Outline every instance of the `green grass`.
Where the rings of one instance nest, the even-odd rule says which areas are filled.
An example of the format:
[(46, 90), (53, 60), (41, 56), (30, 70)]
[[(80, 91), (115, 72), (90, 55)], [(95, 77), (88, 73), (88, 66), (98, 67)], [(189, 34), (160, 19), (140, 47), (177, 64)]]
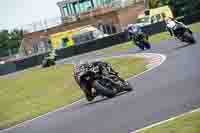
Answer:
[[(0, 112), (0, 129), (6, 128), (24, 121), (38, 116), (63, 106), (71, 103), (81, 98), (82, 97), (82, 93), (73, 78), (73, 65), (67, 64), (68, 65), (57, 66), (45, 69), (35, 68), (21, 73), (17, 75), (12, 77), (0, 78)], [(146, 70), (146, 65), (144, 59), (140, 58), (127, 57), (122, 59), (109, 59), (108, 61), (113, 65), (116, 70), (120, 71), (121, 77), (127, 78), (134, 75)]]
[(122, 52), (126, 51), (131, 48), (135, 47), (137, 46), (132, 44), (134, 43), (131, 41), (123, 43), (110, 47), (110, 48), (103, 49), (101, 50), (97, 50), (98, 53), (103, 54), (110, 54), (116, 52)]
[(200, 112), (196, 112), (194, 113), (188, 114), (180, 118), (174, 119), (176, 120), (170, 121), (168, 122), (152, 128), (139, 132), (137, 133), (200, 133)]
[(193, 32), (200, 32), (200, 23), (195, 23), (189, 26), (191, 27), (191, 28)]
[(144, 60), (145, 59), (140, 58), (126, 57), (126, 59), (124, 58), (111, 59), (107, 59), (104, 61), (111, 63), (113, 66), (114, 70), (117, 70), (118, 71), (120, 76), (126, 79), (132, 76), (142, 72), (146, 70), (147, 68), (146, 64)]
[(161, 41), (166, 40), (172, 39), (173, 37), (172, 38), (168, 32), (161, 32), (163, 33), (159, 33), (154, 35), (150, 37), (150, 40), (151, 44), (159, 44)]
[[(114, 46), (110, 48), (97, 51), (100, 53), (108, 54), (116, 52), (120, 52), (127, 51), (128, 49), (136, 47), (133, 43), (133, 42), (131, 41), (117, 45)], [(161, 41), (166, 40), (172, 39), (173, 37), (172, 38), (168, 32), (161, 32), (163, 33), (159, 33), (154, 35), (150, 37), (150, 43), (153, 44), (159, 44)], [(192, 31), (195, 32), (200, 32), (200, 23), (195, 23), (189, 26), (190, 28), (191, 26)]]

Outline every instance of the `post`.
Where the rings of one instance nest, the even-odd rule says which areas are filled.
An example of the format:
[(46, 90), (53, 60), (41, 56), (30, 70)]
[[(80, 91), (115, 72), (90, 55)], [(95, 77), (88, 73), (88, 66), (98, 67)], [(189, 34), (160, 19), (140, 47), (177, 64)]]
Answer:
[(80, 1), (81, 0), (78, 0), (78, 8), (79, 12), (78, 15), (80, 19), (81, 14)]
[(148, 3), (149, 1), (148, 0), (144, 0), (144, 4), (145, 10), (148, 9), (149, 9)]

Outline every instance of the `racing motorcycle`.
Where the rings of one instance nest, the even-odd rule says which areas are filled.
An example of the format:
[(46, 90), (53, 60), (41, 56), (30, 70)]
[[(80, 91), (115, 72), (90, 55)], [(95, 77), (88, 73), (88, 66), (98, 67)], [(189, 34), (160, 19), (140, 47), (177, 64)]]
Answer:
[(141, 50), (145, 50), (145, 47), (147, 49), (151, 49), (151, 46), (148, 40), (148, 35), (147, 35), (144, 33), (140, 32), (134, 35), (132, 35), (132, 38), (135, 43)]
[(44, 57), (44, 59), (42, 63), (42, 66), (43, 68), (48, 67), (55, 65), (56, 65), (56, 54), (54, 53), (49, 53), (48, 55)]
[(104, 97), (111, 98), (115, 96), (119, 93), (125, 91), (132, 91), (132, 88), (128, 82), (119, 77), (118, 73), (113, 70), (110, 66), (103, 67), (99, 65), (94, 65), (94, 64), (103, 63), (101, 62), (95, 62), (95, 63), (91, 65), (84, 65), (76, 66), (74, 72), (74, 76), (76, 81), (84, 93), (86, 98), (88, 101), (92, 101), (96, 96), (100, 96)]
[(193, 36), (193, 32), (187, 27), (181, 24), (176, 24), (176, 25), (173, 29), (175, 37), (180, 40), (180, 41), (189, 43), (194, 44), (195, 42), (195, 40)]

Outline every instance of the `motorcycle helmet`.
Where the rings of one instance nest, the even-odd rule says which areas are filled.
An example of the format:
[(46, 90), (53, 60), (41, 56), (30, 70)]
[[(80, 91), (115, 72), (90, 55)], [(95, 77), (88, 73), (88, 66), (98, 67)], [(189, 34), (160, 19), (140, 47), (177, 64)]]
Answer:
[(135, 24), (136, 25), (132, 24), (129, 24), (128, 27), (129, 31), (133, 33), (138, 33), (142, 32), (141, 27), (140, 26)]
[(172, 19), (167, 19), (166, 24), (167, 22), (167, 27), (172, 28), (173, 28), (177, 25), (176, 24)]

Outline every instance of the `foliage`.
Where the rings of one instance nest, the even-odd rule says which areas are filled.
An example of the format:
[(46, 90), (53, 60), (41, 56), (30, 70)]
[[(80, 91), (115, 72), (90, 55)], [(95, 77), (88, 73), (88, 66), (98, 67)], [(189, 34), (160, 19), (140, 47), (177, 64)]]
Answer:
[[(174, 11), (177, 16), (188, 15), (189, 15), (195, 12), (198, 12), (200, 10), (199, 6), (200, 8), (200, 0), (159, 0), (160, 2), (160, 4), (161, 6), (168, 5), (173, 9), (174, 9)], [(158, 1), (156, 0), (150, 0), (153, 1)]]
[(23, 38), (23, 31), (21, 30), (14, 29), (13, 31), (9, 32), (8, 30), (4, 30), (0, 31), (0, 57), (4, 56), (8, 56), (9, 54), (9, 52), (14, 53), (16, 53), (18, 49)]
[(161, 0), (150, 0), (148, 1), (149, 7), (150, 9), (159, 7), (160, 1)]

